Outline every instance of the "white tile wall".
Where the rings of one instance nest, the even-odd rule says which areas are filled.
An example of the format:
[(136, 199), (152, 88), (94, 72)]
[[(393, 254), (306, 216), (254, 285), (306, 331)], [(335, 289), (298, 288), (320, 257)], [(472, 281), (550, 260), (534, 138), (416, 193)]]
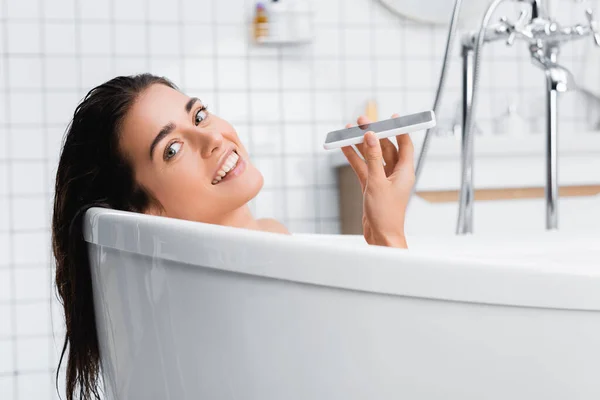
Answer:
[(110, 18), (111, 11), (110, 6), (110, 2), (80, 2), (79, 5), (79, 10), (81, 19), (88, 20), (106, 19)]
[(275, 156), (271, 157), (255, 157), (253, 160), (256, 166), (262, 173), (264, 180), (264, 188), (269, 189), (280, 189), (284, 183), (284, 161), (282, 157)]
[[(281, 154), (283, 147), (283, 136), (281, 133), (281, 127), (276, 124), (268, 124), (254, 123), (252, 127), (252, 135), (251, 146), (247, 146), (248, 150), (255, 156), (272, 155)], [(258, 103), (254, 102), (255, 105), (262, 104), (261, 109), (267, 109), (264, 102)], [(251, 101), (259, 101), (261, 96), (253, 96)], [(255, 115), (253, 113), (253, 120), (257, 120)], [(270, 97), (263, 97), (264, 100)], [(265, 171), (261, 170), (264, 176)], [(277, 104), (275, 101), (275, 107)], [(253, 106), (253, 111), (255, 107)]]
[(46, 19), (58, 19), (65, 20), (74, 19), (76, 7), (75, 6), (75, 0), (53, 0), (52, 7), (44, 7), (44, 15)]
[(8, 198), (6, 197), (2, 197), (4, 198), (0, 198), (0, 232), (8, 232), (10, 224), (9, 223), (9, 214), (10, 216)]
[(15, 398), (14, 391), (14, 385), (16, 381), (16, 379), (9, 375), (3, 375), (5, 376), (0, 376), (0, 391), (6, 398), (11, 399)]
[(44, 133), (41, 129), (27, 128), (15, 128), (10, 131), (11, 151), (11, 158), (15, 160), (40, 160), (44, 159), (45, 152), (44, 145)]
[[(12, 348), (13, 344), (12, 341), (0, 339), (0, 376), (7, 375), (11, 373), (14, 369), (12, 352)], [(0, 386), (0, 390), (2, 390), (2, 386)], [(5, 393), (3, 390), (1, 393)]]
[(9, 19), (5, 22), (7, 33), (7, 38), (5, 38), (6, 46), (5, 48), (12, 54), (36, 54), (40, 53), (41, 49), (40, 31), (41, 27), (39, 22), (13, 22)]
[[(16, 342), (17, 352), (19, 356), (17, 360), (17, 369), (26, 373), (33, 371), (46, 371), (53, 367), (50, 363), (50, 354), (49, 350), (50, 344), (50, 338), (45, 336), (41, 337), (26, 337), (18, 338)], [(46, 396), (46, 393), (41, 396)]]
[(15, 271), (14, 294), (14, 301), (25, 301), (48, 300), (51, 295), (50, 270), (44, 265), (33, 265), (35, 266), (19, 268)]
[[(9, 231), (6, 230), (2, 233), (0, 233), (0, 268), (7, 268), (11, 263), (12, 251)], [(11, 222), (5, 214), (1, 215), (7, 219), (4, 221)], [(6, 223), (5, 228), (7, 224)]]
[[(66, 125), (81, 97), (92, 87), (116, 75), (149, 71), (166, 75), (187, 92), (201, 98), (216, 113), (233, 123), (265, 179), (265, 188), (251, 204), (256, 216), (281, 219), (293, 232), (339, 233), (337, 183), (321, 145), (327, 131), (341, 128), (362, 113), (369, 98), (378, 101), (380, 118), (431, 108), (445, 42), (445, 28), (422, 25), (396, 17), (374, 0), (313, 0), (315, 13), (314, 42), (308, 46), (283, 48), (253, 46), (249, 41), (246, 20), (253, 6), (252, 0), (116, 0), (102, 1), (66, 0), (0, 0), (0, 396), (3, 400), (54, 399), (53, 374), (64, 329), (60, 307), (53, 297), (49, 226), (54, 174)], [(540, 71), (531, 66), (523, 45), (508, 48), (500, 43), (485, 48), (478, 124), (489, 130), (491, 122), (506, 106), (506, 99), (517, 98), (533, 129), (540, 129), (539, 107), (544, 83)], [(455, 51), (440, 120), (448, 122), (454, 117), (460, 86), (460, 59)], [(564, 97), (560, 124), (575, 129), (583, 127), (584, 108), (578, 100)], [(582, 58), (592, 50), (583, 43), (565, 47), (564, 62), (583, 70)], [(560, 16), (569, 22), (583, 22), (583, 14), (563, 4)]]
[(22, 374), (18, 376), (16, 380), (15, 391), (20, 399), (37, 399), (46, 398), (54, 393), (54, 386), (53, 384), (54, 380), (49, 376), (47, 372), (43, 372), (37, 371)]
[(2, 267), (0, 270), (0, 304), (9, 302), (13, 298), (12, 291), (12, 283), (13, 285), (12, 279), (11, 272), (8, 268)]
[(314, 135), (312, 135), (313, 127), (312, 125), (304, 123), (298, 123), (300, 124), (286, 125), (283, 132), (284, 141), (285, 145), (283, 150), (285, 154), (297, 154), (308, 155), (313, 153), (314, 149), (317, 144), (314, 139)]

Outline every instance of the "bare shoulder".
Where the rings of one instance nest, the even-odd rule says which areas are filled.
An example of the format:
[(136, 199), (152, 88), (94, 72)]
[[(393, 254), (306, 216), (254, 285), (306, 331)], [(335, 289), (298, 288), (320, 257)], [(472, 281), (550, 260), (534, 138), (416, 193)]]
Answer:
[(290, 233), (284, 225), (275, 219), (266, 218), (264, 219), (257, 220), (262, 230), (275, 233), (288, 234)]

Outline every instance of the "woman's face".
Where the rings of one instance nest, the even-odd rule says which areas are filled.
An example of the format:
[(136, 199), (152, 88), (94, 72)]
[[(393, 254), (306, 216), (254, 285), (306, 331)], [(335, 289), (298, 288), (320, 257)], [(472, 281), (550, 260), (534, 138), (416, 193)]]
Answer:
[(176, 218), (211, 223), (220, 223), (237, 211), (258, 194), (263, 184), (263, 176), (250, 162), (248, 154), (233, 127), (227, 122), (209, 113), (199, 99), (191, 98), (176, 90), (161, 84), (154, 84), (142, 92), (124, 119), (120, 141), (120, 149), (132, 164), (136, 181), (152, 195), (159, 205), (153, 205), (146, 212)]

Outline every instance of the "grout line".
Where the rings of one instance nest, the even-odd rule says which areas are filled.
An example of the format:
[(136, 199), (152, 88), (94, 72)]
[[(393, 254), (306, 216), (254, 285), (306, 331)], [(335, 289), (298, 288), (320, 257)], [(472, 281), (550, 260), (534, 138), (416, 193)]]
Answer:
[[(117, 18), (112, 16), (108, 18), (92, 18), (77, 16), (73, 19), (77, 19), (82, 23), (89, 25), (105, 25), (111, 23), (111, 17), (114, 18), (115, 23), (124, 24), (132, 26), (137, 25), (144, 25), (146, 21), (138, 19)], [(38, 18), (16, 17), (10, 17), (11, 24), (23, 24), (38, 23)], [(158, 20), (152, 20), (151, 23), (156, 26), (176, 26), (181, 21)], [(52, 17), (44, 21), (53, 24), (70, 23), (74, 20), (70, 18), (62, 18)], [(370, 22), (360, 23), (362, 22), (351, 22), (344, 24), (349, 28), (369, 28)], [(313, 21), (314, 28), (331, 28), (332, 22), (321, 22)], [(239, 27), (239, 22), (219, 22), (219, 26), (230, 27)], [(204, 26), (205, 22), (197, 22), (185, 21), (190, 25)], [(381, 25), (374, 28), (384, 30), (389, 29), (389, 26)], [(419, 23), (410, 23), (415, 27)], [(4, 19), (0, 19), (0, 21), (9, 19), (6, 16)]]
[(80, 10), (78, 2), (74, 2), (74, 15), (75, 47), (75, 51), (74, 56), (78, 66), (77, 87), (76, 91), (80, 94), (83, 89), (83, 77), (82, 70), (83, 72), (82, 46), (82, 42), (81, 38), (82, 34), (82, 29), (80, 17)]
[[(313, 193), (315, 204), (315, 219), (314, 221), (316, 233), (321, 233), (322, 229), (321, 207), (320, 200), (320, 191), (318, 186), (320, 173), (318, 168), (319, 162), (319, 154), (316, 147), (319, 146), (316, 139), (317, 128), (316, 111), (316, 72), (314, 52), (314, 45), (311, 52), (311, 60), (309, 66), (309, 74), (310, 78), (309, 82), (310, 88), (311, 114), (310, 118), (311, 134), (312, 152), (313, 174)], [(311, 23), (311, 32), (315, 32), (315, 25), (314, 20)], [(308, 5), (312, 11), (314, 2), (309, 0)]]
[[(7, 55), (12, 58), (19, 59), (28, 59), (40, 57), (44, 54), (37, 52), (8, 52)], [(88, 53), (80, 56), (87, 59), (103, 59), (111, 56), (112, 52), (107, 53)], [(269, 54), (251, 54), (251, 59), (262, 60), (276, 60), (277, 55), (274, 52)], [(219, 58), (225, 60), (245, 60), (247, 55), (243, 54), (220, 54)], [(335, 61), (340, 60), (340, 57), (333, 55), (314, 55), (314, 61)], [(64, 58), (73, 58), (75, 53), (47, 53), (46, 55), (57, 59)], [(129, 59), (141, 59), (148, 58), (148, 54), (129, 54), (127, 55), (118, 55), (118, 58)], [(205, 59), (209, 60), (213, 57), (204, 53), (200, 54), (186, 53), (186, 57), (192, 59)], [(345, 54), (345, 61), (364, 61), (364, 56), (360, 56), (351, 54)], [(152, 54), (152, 58), (163, 60), (173, 60), (173, 54)], [(432, 58), (427, 56), (413, 55), (411, 61), (431, 62)], [(397, 56), (391, 55), (379, 55), (376, 60), (387, 61), (393, 61), (397, 59)], [(515, 53), (515, 56), (502, 57), (502, 62), (519, 62), (520, 58)], [(561, 59), (569, 61), (577, 61), (580, 59), (574, 56), (565, 56)]]
[(369, 38), (370, 42), (369, 51), (369, 64), (371, 71), (371, 100), (377, 100), (378, 96), (376, 81), (377, 71), (377, 65), (375, 53), (375, 31), (374, 27), (375, 23), (374, 19), (375, 19), (374, 3), (372, 0), (369, 4)]
[[(49, 93), (45, 74), (42, 75), (42, 86), (44, 94), (44, 100), (42, 106), (42, 123), (44, 126), (44, 168), (46, 181), (52, 179), (52, 174), (49, 168), (48, 143), (49, 128), (48, 119), (47, 97)], [(48, 282), (50, 297), (46, 300), (48, 308), (50, 323), (49, 330), (54, 338), (54, 323), (52, 317), (52, 285), (53, 281), (52, 276), (53, 270), (51, 267), (52, 261), (51, 261), (43, 267), (48, 268), (47, 272), (48, 276)], [(53, 207), (51, 207), (53, 194), (48, 192), (44, 197), (44, 203), (45, 215), (50, 217), (49, 222), (50, 226), (40, 231), (45, 233), (52, 230), (52, 217)], [(48, 361), (54, 360), (54, 345), (52, 341), (48, 340)], [(41, 18), (40, 25), (44, 28), (45, 13), (44, 0), (40, 0), (40, 10)], [(43, 66), (45, 62), (47, 56), (45, 44), (43, 38), (44, 34), (42, 29), (41, 45), (43, 49), (42, 53)], [(80, 82), (83, 83), (83, 70), (82, 72), (83, 59), (79, 56), (78, 70), (80, 78)], [(52, 260), (54, 255), (51, 249), (45, 250), (50, 252), (48, 260)], [(49, 379), (53, 382), (51, 373)], [(82, 97), (80, 92), (77, 97)], [(18, 303), (23, 305), (23, 300)], [(19, 267), (23, 270), (23, 264)], [(27, 371), (20, 371), (21, 374)], [(20, 335), (20, 337), (25, 337), (25, 335)]]
[[(42, 368), (44, 369), (27, 370), (20, 373), (20, 375), (30, 375), (37, 374), (52, 373), (56, 372), (56, 369), (52, 368), (47, 368), (49, 369)], [(14, 372), (0, 372), (0, 378), (1, 378), (14, 375)]]
[[(39, 297), (41, 298), (17, 299), (13, 298), (9, 300), (4, 301), (0, 301), (0, 305), (5, 305), (3, 306), (10, 305), (36, 305), (43, 304), (49, 301), (50, 301), (51, 298), (45, 297)], [(16, 335), (15, 333), (14, 337), (19, 337), (23, 336), (22, 334)], [(35, 268), (30, 268), (31, 271)], [(1, 336), (0, 339), (2, 338)]]
[[(116, 66), (116, 61), (117, 57), (116, 52), (116, 46), (117, 38), (115, 18), (116, 14), (115, 0), (110, 0), (108, 5), (109, 9), (110, 19), (110, 54), (110, 63), (111, 73), (112, 77), (116, 76), (117, 67)], [(98, 82), (99, 85), (101, 82)]]
[(146, 41), (145, 46), (145, 53), (142, 57), (145, 59), (146, 63), (145, 70), (151, 72), (151, 48), (150, 41), (151, 43), (150, 25), (151, 27), (150, 18), (150, 7), (148, 1), (144, 1), (143, 11), (144, 15), (143, 25), (145, 28), (145, 37)]
[[(45, 127), (41, 124), (33, 123), (34, 124), (28, 123), (14, 123), (0, 122), (0, 128), (8, 129), (12, 128), (25, 129), (36, 129), (41, 128)], [(48, 123), (47, 126), (51, 128), (59, 128), (64, 129), (67, 122), (62, 123)], [(26, 160), (25, 158), (20, 160)]]
[[(44, 167), (44, 171), (45, 181), (48, 182), (51, 178), (51, 174), (48, 163), (48, 145), (49, 141), (48, 116), (47, 100), (48, 92), (45, 70), (47, 54), (44, 38), (44, 26), (45, 15), (44, 0), (39, 0), (40, 14), (40, 45), (42, 48), (42, 71), (41, 84), (44, 95), (44, 100), (41, 107), (43, 129)], [(52, 215), (52, 210), (50, 206), (50, 200), (52, 196), (49, 192), (44, 198), (44, 216)], [(52, 308), (52, 296), (45, 300), (47, 304), (50, 323), (49, 330), (53, 333)], [(54, 348), (52, 342), (48, 340), (48, 361), (53, 359)], [(49, 293), (52, 293), (52, 268), (48, 268), (47, 273), (49, 289)], [(45, 250), (51, 253), (47, 259), (51, 260), (53, 256), (51, 249)], [(43, 232), (51, 231), (51, 227), (46, 227)], [(50, 267), (47, 263), (44, 268)], [(23, 304), (22, 299), (18, 304)], [(83, 75), (80, 70), (81, 77)], [(24, 338), (24, 335), (19, 336)], [(51, 217), (50, 224), (51, 226)]]
[[(344, 50), (345, 38), (345, 32), (343, 20), (343, 15), (341, 15), (338, 24), (339, 35), (338, 44), (340, 52), (337, 58), (339, 62), (340, 86), (339, 90), (340, 92), (342, 115), (341, 117), (343, 121), (348, 118), (346, 106), (347, 107), (346, 97), (347, 89), (345, 84), (346, 78), (344, 65), (348, 58)], [(338, 2), (339, 9), (342, 9), (343, 7), (344, 0), (337, 0)]]
[[(15, 242), (14, 235), (12, 231), (14, 227), (14, 218), (13, 197), (9, 194), (7, 203), (8, 209), (8, 223), (9, 235), (8, 240), (9, 252), (8, 263), (9, 267), (11, 284), (10, 291), (10, 299), (16, 298), (16, 282), (15, 259), (14, 252)], [(10, 86), (9, 56), (8, 49), (9, 36), (8, 24), (5, 23), (0, 26), (4, 29), (3, 36), (3, 47), (5, 50), (3, 56), (5, 61), (4, 66), (7, 69), (5, 75), (6, 98), (5, 107), (6, 120), (10, 123), (11, 119), (11, 108), (9, 99), (11, 91)], [(18, 359), (16, 343), (16, 339), (12, 339), (12, 348), (14, 399), (18, 399), (17, 371)], [(10, 315), (12, 326), (11, 332), (13, 337), (17, 336), (16, 328), (17, 322), (16, 305), (11, 302), (10, 311)], [(12, 193), (12, 163), (9, 156), (6, 163), (7, 167), (7, 185), (9, 189), (9, 193)], [(5, 140), (6, 149), (11, 149), (11, 130), (8, 129)], [(3, 14), (8, 16), (8, 7), (7, 2), (3, 2)]]
[[(279, 122), (280, 132), (284, 132), (281, 136), (281, 148), (279, 157), (281, 174), (283, 182), (286, 182), (286, 163), (283, 156), (286, 146), (286, 141), (284, 116), (285, 112), (284, 107), (283, 78), (283, 50), (279, 48), (277, 50), (277, 59), (278, 77), (277, 90), (279, 101)], [(289, 212), (287, 190), (284, 183), (281, 194), (283, 205), (283, 213), (284, 219), (283, 224), (287, 227), (289, 218)]]
[[(388, 85), (384, 87), (379, 86), (378, 90), (384, 93), (393, 93), (403, 89), (407, 89), (414, 93), (429, 93), (436, 88), (432, 86), (428, 87), (392, 86)], [(46, 93), (70, 94), (77, 93), (78, 89), (62, 88), (47, 88)], [(14, 94), (35, 93), (40, 92), (35, 89), (19, 87), (13, 87), (10, 92)], [(221, 93), (236, 93), (248, 91), (249, 90), (241, 87), (232, 89), (226, 88), (219, 89)], [(270, 93), (278, 93), (278, 89), (270, 88), (250, 90), (251, 92)], [(289, 93), (307, 93), (311, 90), (303, 88), (290, 89), (284, 89)], [(327, 94), (336, 88), (315, 88), (314, 92), (321, 93)], [(351, 93), (363, 93), (366, 89), (354, 88), (345, 88), (346, 92)], [(208, 87), (192, 87), (187, 90), (203, 90), (210, 91), (214, 89)], [(14, 125), (21, 125), (24, 127), (37, 127), (41, 124), (16, 123)], [(54, 122), (47, 125), (57, 127), (65, 125), (63, 123), (58, 123)], [(518, 88), (518, 86), (505, 85), (502, 89), (513, 89)], [(296, 122), (301, 123), (305, 121), (288, 121), (292, 123)], [(0, 127), (7, 124), (0, 121)], [(0, 93), (5, 93), (6, 91), (0, 90)], [(488, 89), (484, 84), (483, 88)]]
[(403, 114), (408, 104), (408, 92), (411, 91), (406, 85), (408, 82), (407, 71), (406, 48), (406, 40), (407, 28), (405, 24), (406, 20), (407, 19), (401, 18), (399, 19), (400, 27), (400, 36), (399, 40), (400, 50), (400, 62), (402, 70), (401, 72), (402, 78), (402, 82), (405, 82), (402, 92), (401, 96), (402, 102), (402, 106), (403, 110), (398, 110), (399, 113)]
[[(245, 58), (246, 64), (246, 71), (247, 90), (245, 91), (247, 104), (247, 116), (246, 127), (248, 134), (248, 142), (247, 149), (249, 154), (254, 154), (253, 131), (254, 127), (253, 114), (252, 92), (251, 87), (252, 87), (251, 80), (251, 66), (252, 58), (250, 53), (250, 47), (253, 43), (253, 32), (248, 34), (248, 39), (247, 41)], [(248, 0), (244, 3), (245, 5), (245, 9), (248, 10)], [(250, 21), (247, 22), (250, 24)]]
[[(246, 92), (247, 110), (247, 115), (246, 128), (248, 142), (246, 147), (252, 163), (254, 160), (254, 132), (253, 109), (251, 82), (251, 64), (252, 60), (250, 48), (253, 44), (254, 36), (254, 32), (252, 31), (246, 35), (248, 35), (245, 58), (246, 62), (246, 72), (247, 88)], [(255, 198), (251, 200), (249, 206), (251, 215), (256, 218), (256, 198), (261, 194), (258, 194)], [(248, 0), (245, 0), (244, 5), (246, 12), (251, 9), (248, 5)], [(245, 20), (248, 25), (251, 25), (251, 17), (245, 17)]]
[[(33, 270), (36, 269), (41, 269), (46, 268), (46, 266), (43, 262), (39, 262), (37, 263), (21, 263), (17, 264), (20, 270), (27, 269)], [(7, 264), (2, 264), (4, 265), (0, 265), (0, 270), (5, 270), (9, 269), (9, 265)]]
[(183, 0), (177, 0), (178, 13), (177, 18), (178, 19), (177, 23), (179, 39), (178, 40), (179, 48), (178, 46), (179, 58), (179, 71), (180, 75), (178, 87), (185, 92), (187, 91), (187, 86), (185, 76), (185, 46), (184, 42), (185, 34), (185, 23), (183, 13)]
[[(340, 12), (340, 16), (337, 28), (339, 31), (339, 40), (338, 44), (340, 51), (339, 58), (338, 56), (340, 79), (340, 86), (339, 90), (342, 113), (341, 118), (345, 120), (349, 118), (348, 114), (346, 98), (347, 92), (346, 84), (345, 67), (344, 69), (345, 62), (348, 58), (345, 51), (344, 19), (344, 13)], [(344, 0), (338, 0), (338, 4), (339, 10), (342, 10), (344, 6)], [(335, 174), (336, 188), (339, 187), (337, 174)], [(356, 121), (349, 121), (349, 123), (356, 124)]]
[(216, 18), (217, 20), (216, 14), (217, 12), (216, 7), (212, 6), (211, 9), (211, 20), (210, 22), (212, 30), (213, 44), (212, 53), (213, 75), (213, 86), (212, 91), (214, 94), (213, 98), (214, 106), (214, 112), (219, 113), (219, 88), (218, 90), (219, 63), (218, 62), (221, 57), (217, 50), (218, 48), (218, 32)]
[[(15, 371), (7, 372), (0, 372), (0, 378), (14, 376), (16, 381), (17, 374), (23, 376), (28, 375), (33, 375), (50, 373), (51, 375), (56, 370), (52, 368), (48, 368), (50, 369), (28, 370), (22, 371), (18, 373), (14, 372)], [(15, 387), (14, 385), (15, 392), (15, 396), (17, 392), (17, 385), (15, 381)], [(15, 400), (19, 398), (15, 397)]]

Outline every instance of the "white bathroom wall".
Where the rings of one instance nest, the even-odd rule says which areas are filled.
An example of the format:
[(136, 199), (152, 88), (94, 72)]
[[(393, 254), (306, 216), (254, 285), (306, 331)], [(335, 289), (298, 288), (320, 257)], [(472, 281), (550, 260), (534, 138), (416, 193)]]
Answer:
[[(49, 226), (53, 194), (53, 181), (63, 133), (76, 105), (89, 89), (116, 75), (149, 72), (168, 76), (188, 94), (200, 97), (216, 113), (233, 123), (265, 178), (265, 188), (251, 206), (257, 215), (279, 218), (294, 232), (339, 232), (335, 176), (320, 145), (327, 131), (345, 126), (363, 112), (367, 99), (378, 101), (380, 117), (428, 109), (432, 105), (445, 39), (445, 28), (420, 25), (394, 16), (374, 0), (315, 0), (315, 42), (304, 46), (279, 48), (256, 47), (249, 42), (247, 19), (253, 3), (248, 0), (124, 0), (94, 1), (72, 0), (0, 0), (0, 398), (5, 400), (56, 399), (53, 378), (64, 327), (51, 283), (53, 272)], [(540, 125), (539, 110), (530, 106), (540, 103), (544, 78), (530, 65), (523, 45), (508, 49), (499, 44), (486, 48), (478, 121), (485, 134), (490, 132), (493, 118), (500, 114), (507, 98), (517, 98), (533, 129)], [(455, 53), (441, 117), (443, 127), (448, 127), (453, 116), (460, 87), (458, 57)], [(583, 108), (573, 100), (562, 109), (561, 124), (574, 131), (584, 129)], [(563, 56), (567, 64), (575, 65), (588, 45), (568, 45)], [(568, 10), (560, 15), (583, 22), (583, 17)]]

